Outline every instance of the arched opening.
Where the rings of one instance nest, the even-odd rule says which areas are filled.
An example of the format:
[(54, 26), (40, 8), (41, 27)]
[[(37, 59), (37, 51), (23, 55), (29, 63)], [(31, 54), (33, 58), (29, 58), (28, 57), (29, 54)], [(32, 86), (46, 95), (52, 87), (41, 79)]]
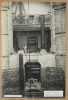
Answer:
[(41, 66), (39, 62), (26, 62), (25, 67), (25, 82), (28, 82), (30, 78), (31, 79), (35, 79), (37, 82), (41, 82)]

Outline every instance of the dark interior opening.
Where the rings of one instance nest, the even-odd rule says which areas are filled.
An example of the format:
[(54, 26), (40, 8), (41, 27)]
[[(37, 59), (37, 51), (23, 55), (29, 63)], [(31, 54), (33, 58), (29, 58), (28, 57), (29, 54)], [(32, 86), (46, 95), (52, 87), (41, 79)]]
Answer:
[[(28, 34), (27, 30), (25, 33), (24, 31), (20, 33), (16, 31), (14, 31), (13, 34), (13, 43), (14, 51), (17, 52), (19, 50), (24, 50), (22, 49), (25, 43), (27, 45), (27, 49), (31, 48), (30, 49), (30, 54), (32, 52), (36, 52), (36, 51), (40, 52), (41, 48), (41, 32), (39, 31), (34, 32), (36, 31), (33, 32), (33, 31), (30, 32), (30, 36), (28, 36), (27, 32)], [(46, 31), (45, 32), (45, 39), (44, 37), (45, 41), (44, 39), (45, 43), (44, 41), (45, 45), (45, 48), (47, 52), (50, 52), (51, 44), (51, 34), (50, 30)], [(24, 41), (24, 39), (25, 39), (25, 40)]]
[(51, 34), (50, 30), (46, 32), (45, 35), (45, 48), (47, 52), (50, 52), (51, 44)]
[(36, 36), (31, 36), (27, 37), (27, 48), (29, 49), (30, 47), (30, 52), (37, 52), (38, 50), (38, 37)]
[(39, 62), (27, 62), (25, 65), (25, 82), (28, 82), (28, 79), (34, 78), (32, 79), (37, 79), (37, 82), (40, 82), (41, 80), (41, 76), (40, 78), (41, 72), (40, 74), (41, 70), (41, 66)]
[(17, 51), (17, 36), (15, 32), (13, 34), (13, 43), (14, 51), (18, 52)]

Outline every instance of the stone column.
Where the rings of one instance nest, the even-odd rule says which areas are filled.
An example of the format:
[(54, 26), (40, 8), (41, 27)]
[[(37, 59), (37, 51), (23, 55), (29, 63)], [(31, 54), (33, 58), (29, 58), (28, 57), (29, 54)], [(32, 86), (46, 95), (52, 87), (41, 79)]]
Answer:
[(1, 47), (2, 53), (1, 51), (2, 57), (2, 69), (7, 69), (9, 66), (9, 41), (8, 28), (8, 11), (9, 7), (8, 2), (2, 2), (1, 5)]
[(12, 4), (13, 3), (9, 2), (9, 6), (8, 15), (8, 29), (9, 41), (9, 54), (12, 54), (14, 50), (13, 49), (13, 32), (12, 19), (12, 10), (11, 6), (12, 8)]
[(41, 48), (44, 49), (45, 47), (45, 38), (44, 25), (44, 15), (41, 15)]
[(65, 65), (66, 67), (66, 3), (64, 2), (54, 2), (53, 4), (54, 12), (55, 26), (55, 53), (56, 63), (56, 67), (62, 68), (60, 67), (62, 67), (64, 71), (66, 70)]
[(53, 52), (55, 52), (55, 24), (54, 20), (55, 22), (54, 17), (54, 12), (53, 3), (52, 2), (50, 3), (51, 9), (51, 21), (50, 25), (51, 33), (51, 47), (50, 51)]

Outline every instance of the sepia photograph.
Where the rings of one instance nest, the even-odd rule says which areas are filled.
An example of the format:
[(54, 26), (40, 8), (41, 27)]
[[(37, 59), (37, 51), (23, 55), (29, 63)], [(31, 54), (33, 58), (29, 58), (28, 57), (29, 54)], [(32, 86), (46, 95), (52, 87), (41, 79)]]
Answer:
[(65, 98), (66, 94), (65, 90), (66, 76), (66, 2), (13, 2), (9, 1), (11, 2), (2, 2), (1, 5), (1, 32), (2, 56), (2, 98), (6, 98), (10, 97), (10, 98), (14, 97), (27, 98)]

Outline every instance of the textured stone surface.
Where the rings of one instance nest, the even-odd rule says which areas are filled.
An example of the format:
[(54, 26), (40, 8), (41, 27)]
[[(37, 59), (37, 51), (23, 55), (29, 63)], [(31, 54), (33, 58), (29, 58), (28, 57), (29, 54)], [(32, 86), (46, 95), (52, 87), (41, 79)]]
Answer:
[(9, 54), (12, 53), (13, 53), (13, 40), (12, 42), (13, 38), (13, 34), (12, 25), (12, 21), (11, 8), (11, 3), (6, 2), (2, 2), (1, 7), (1, 30), (2, 28), (1, 34), (1, 38), (2, 42), (1, 40), (2, 44), (2, 57), (3, 61), (2, 59), (3, 64), (2, 65), (2, 69), (10, 68), (9, 67)]
[[(56, 60), (56, 67), (60, 67), (58, 68), (62, 67), (65, 71), (66, 64), (65, 62), (66, 56), (65, 57), (66, 54), (66, 4), (62, 3), (54, 3), (54, 10), (55, 24), (55, 35), (56, 33), (55, 38), (55, 46), (56, 58), (55, 56)], [(59, 7), (59, 5), (60, 5), (60, 6)]]
[(58, 55), (57, 57), (56, 55), (56, 67), (58, 67), (61, 68), (59, 67), (63, 68), (64, 72), (66, 68), (66, 56), (62, 56)]
[(8, 34), (8, 10), (4, 11), (1, 11), (1, 30), (2, 28), (1, 34)]
[(4, 94), (11, 94), (15, 95), (16, 94), (20, 94), (19, 80), (19, 69), (15, 68), (17, 69), (14, 68), (10, 69), (12, 68), (8, 69), (4, 69), (2, 73), (2, 79), (4, 83), (3, 87), (4, 89)]
[[(66, 8), (62, 8), (64, 9), (55, 10), (54, 12), (55, 18), (55, 32), (58, 33), (62, 32), (66, 32)], [(61, 16), (62, 14), (62, 18)], [(58, 7), (57, 6), (57, 8), (58, 8)]]
[(9, 39), (9, 53), (13, 53), (13, 32), (12, 19), (12, 9), (11, 8), (12, 4), (10, 2), (9, 4), (8, 17), (8, 27)]
[[(54, 54), (46, 53), (32, 53), (30, 56), (30, 61), (36, 61), (40, 63), (43, 68), (46, 67), (44, 68), (49, 67), (55, 67), (55, 55)], [(21, 53), (23, 56), (23, 60), (24, 66), (26, 62), (29, 61), (29, 54), (23, 54), (22, 50), (21, 52), (18, 53)]]
[(9, 54), (9, 43), (8, 45), (9, 41), (8, 35), (1, 35), (2, 41), (2, 56), (8, 56)]
[(62, 68), (60, 67), (61, 68), (53, 67), (47, 67), (45, 71), (46, 77), (45, 76), (46, 84), (46, 88), (54, 87), (55, 90), (56, 88), (57, 86), (57, 89), (64, 89), (65, 85), (65, 74)]
[(9, 67), (9, 56), (5, 57), (7, 56), (3, 57), (2, 58), (2, 71), (4, 69), (8, 69)]
[[(43, 80), (41, 80), (41, 87), (47, 89), (47, 90), (50, 89), (55, 89), (53, 90), (58, 89), (64, 89), (65, 80), (65, 76), (64, 72), (62, 68), (50, 67), (46, 67), (45, 72), (45, 76), (42, 76)], [(13, 68), (11, 69), (7, 69), (3, 70), (2, 74), (2, 78), (4, 83), (3, 87), (4, 89), (4, 94), (14, 94), (12, 95), (20, 94), (21, 93), (20, 86), (20, 82), (19, 84), (20, 80), (19, 73), (19, 69), (17, 68)]]
[(64, 33), (62, 34), (56, 34), (56, 39), (55, 44), (56, 48), (56, 52), (66, 52), (66, 34)]
[(9, 56), (9, 66), (10, 70), (12, 68), (18, 68), (18, 64), (17, 53), (15, 54), (13, 54)]

